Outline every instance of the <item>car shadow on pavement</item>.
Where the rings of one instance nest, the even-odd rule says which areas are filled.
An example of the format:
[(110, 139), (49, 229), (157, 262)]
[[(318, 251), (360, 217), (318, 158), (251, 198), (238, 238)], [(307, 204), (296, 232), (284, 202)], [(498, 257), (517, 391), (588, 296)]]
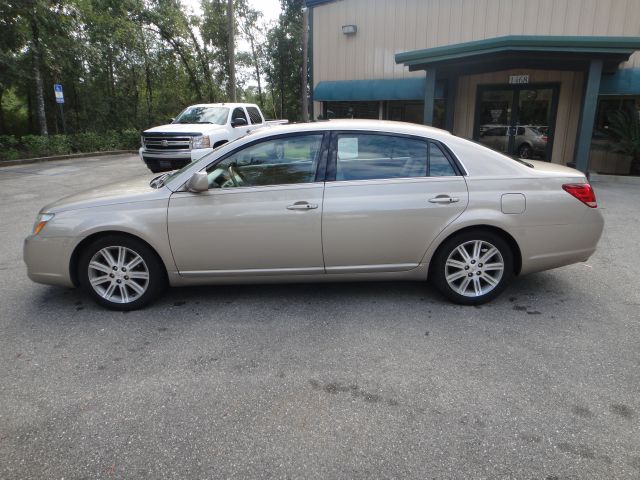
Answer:
[[(135, 320), (154, 323), (199, 321), (206, 318), (228, 321), (254, 319), (266, 321), (284, 316), (295, 318), (326, 318), (368, 315), (372, 318), (384, 313), (396, 319), (424, 313), (442, 318), (456, 318), (466, 313), (477, 314), (480, 309), (496, 321), (511, 313), (532, 319), (539, 315), (552, 315), (554, 309), (569, 306), (572, 287), (563, 276), (552, 273), (544, 272), (514, 279), (502, 296), (487, 304), (474, 307), (456, 305), (447, 301), (429, 283), (413, 282), (376, 282), (224, 285), (170, 288), (154, 303), (141, 310), (126, 312), (108, 310), (94, 303), (92, 299), (79, 289), (63, 289), (56, 287), (39, 286), (28, 307), (31, 319), (42, 318), (49, 322), (106, 321)], [(579, 300), (579, 292), (575, 292), (575, 302)]]

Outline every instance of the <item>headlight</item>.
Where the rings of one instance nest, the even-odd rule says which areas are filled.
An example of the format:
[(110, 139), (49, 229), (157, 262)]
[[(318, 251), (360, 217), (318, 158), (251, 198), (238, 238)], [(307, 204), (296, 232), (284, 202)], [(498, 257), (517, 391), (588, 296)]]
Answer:
[(48, 222), (54, 218), (54, 214), (52, 213), (42, 213), (37, 216), (34, 226), (33, 231), (33, 235), (37, 235), (44, 227)]
[(209, 148), (210, 146), (210, 138), (207, 136), (199, 136), (197, 137), (193, 137), (192, 140), (192, 148), (194, 149)]

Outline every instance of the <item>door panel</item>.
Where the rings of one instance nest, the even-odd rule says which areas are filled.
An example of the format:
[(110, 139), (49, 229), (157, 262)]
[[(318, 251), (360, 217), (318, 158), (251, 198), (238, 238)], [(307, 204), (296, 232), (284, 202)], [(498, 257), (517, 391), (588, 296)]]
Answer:
[(337, 132), (332, 139), (329, 180), (326, 184), (323, 207), (322, 234), (326, 272), (396, 271), (412, 269), (418, 265), (429, 245), (441, 230), (465, 210), (468, 200), (466, 182), (459, 176), (442, 149), (435, 143), (419, 137), (363, 132)]
[(249, 143), (206, 167), (210, 190), (201, 193), (175, 192), (170, 199), (168, 213), (168, 231), (174, 258), (181, 274), (201, 276), (314, 273), (324, 273), (321, 239), (321, 215), (324, 184), (315, 180), (320, 165), (324, 165), (327, 147), (324, 132), (279, 135)]
[[(332, 182), (326, 184), (323, 210), (322, 231), (325, 263), (327, 272), (388, 271), (407, 270), (418, 265), (431, 242), (446, 226), (463, 212), (468, 202), (467, 185), (462, 177), (450, 177), (430, 178), (421, 178), (372, 181)], [(459, 200), (453, 203), (433, 203), (428, 200), (447, 195)]]
[[(168, 212), (168, 228), (172, 251), (179, 271), (183, 274), (215, 275), (242, 274), (241, 270), (254, 269), (264, 270), (263, 274), (279, 274), (283, 271), (268, 271), (279, 269), (294, 269), (290, 273), (320, 273), (324, 271), (321, 240), (321, 210), (323, 191), (323, 183), (212, 190), (202, 193), (178, 192), (171, 196)], [(287, 208), (307, 202), (312, 208)], [(262, 272), (246, 272), (253, 274)]]

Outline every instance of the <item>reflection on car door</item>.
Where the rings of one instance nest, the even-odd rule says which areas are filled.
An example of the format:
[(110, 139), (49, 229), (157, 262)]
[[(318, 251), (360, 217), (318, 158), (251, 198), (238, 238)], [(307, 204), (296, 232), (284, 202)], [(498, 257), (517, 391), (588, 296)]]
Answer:
[(179, 271), (183, 276), (212, 276), (271, 275), (324, 272), (321, 241), (321, 222), (323, 181), (316, 181), (317, 166), (326, 159), (326, 144), (323, 133), (315, 133), (288, 135), (255, 142), (238, 150), (207, 167), (210, 189), (204, 193), (176, 192), (171, 197), (168, 210), (168, 228), (172, 251)]
[(327, 273), (387, 271), (401, 271), (416, 267), (434, 238), (451, 222), (464, 211), (468, 202), (466, 182), (441, 145), (421, 138), (357, 132), (339, 132), (332, 137), (328, 179), (325, 189), (323, 208), (322, 231), (324, 258)]

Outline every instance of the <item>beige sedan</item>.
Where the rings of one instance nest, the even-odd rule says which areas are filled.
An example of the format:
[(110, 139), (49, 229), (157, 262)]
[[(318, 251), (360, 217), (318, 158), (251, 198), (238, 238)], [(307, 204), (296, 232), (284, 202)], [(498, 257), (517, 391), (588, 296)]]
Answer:
[(382, 280), (431, 280), (440, 292), (456, 303), (476, 305), (491, 300), (506, 288), (514, 275), (526, 274), (587, 260), (595, 250), (604, 222), (591, 188), (582, 172), (545, 162), (519, 162), (489, 149), (434, 128), (394, 122), (347, 120), (267, 128), (225, 145), (200, 160), (177, 171), (153, 178), (136, 177), (67, 197), (43, 208), (23, 249), (29, 277), (36, 282), (71, 287), (80, 286), (104, 306), (124, 310), (138, 309), (156, 298), (167, 284), (174, 286), (222, 283), (296, 282)]

